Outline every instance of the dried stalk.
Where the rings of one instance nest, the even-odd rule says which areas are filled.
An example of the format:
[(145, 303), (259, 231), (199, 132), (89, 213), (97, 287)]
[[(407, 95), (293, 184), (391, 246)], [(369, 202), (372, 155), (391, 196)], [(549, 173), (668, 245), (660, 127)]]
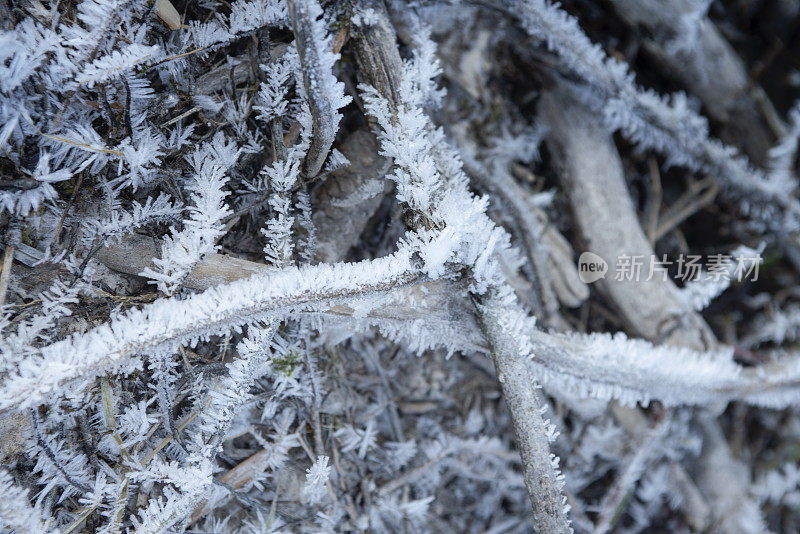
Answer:
[(339, 149), (351, 163), (341, 170), (333, 172), (326, 181), (316, 188), (312, 196), (313, 218), (317, 233), (317, 253), (321, 261), (332, 263), (344, 259), (344, 255), (356, 244), (367, 226), (368, 222), (379, 206), (384, 196), (385, 176), (390, 167), (390, 162), (385, 157), (378, 155), (378, 147), (374, 134), (363, 130), (358, 130), (344, 140)]
[(388, 16), (383, 0), (360, 0), (359, 9), (371, 9), (375, 14), (373, 24), (353, 27), (355, 57), (358, 67), (358, 77), (361, 82), (376, 88), (381, 95), (388, 101), (392, 112), (396, 112), (399, 99), (399, 78), (402, 68), (402, 62), (397, 50), (395, 30)]
[[(546, 143), (559, 169), (559, 176), (572, 208), (573, 219), (581, 235), (585, 249), (598, 255), (605, 260), (612, 270), (621, 255), (639, 255), (648, 260), (654, 253), (640, 225), (625, 183), (621, 160), (609, 135), (596, 116), (581, 104), (568, 85), (557, 83), (556, 89), (545, 94), (540, 105), (540, 111), (551, 130)], [(713, 334), (697, 313), (687, 309), (674, 284), (664, 283), (657, 277), (647, 280), (616, 280), (613, 271), (596, 283), (616, 306), (629, 330), (645, 339), (668, 342), (672, 339), (670, 332), (680, 324), (680, 336), (674, 338), (678, 345), (704, 350), (713, 343)]]

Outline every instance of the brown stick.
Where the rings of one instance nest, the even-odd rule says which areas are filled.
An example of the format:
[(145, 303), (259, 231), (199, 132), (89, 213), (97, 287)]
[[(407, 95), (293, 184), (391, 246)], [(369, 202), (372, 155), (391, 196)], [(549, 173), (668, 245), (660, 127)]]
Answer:
[(3, 261), (2, 270), (0, 273), (0, 307), (5, 303), (14, 256), (14, 247), (10, 245), (6, 247)]

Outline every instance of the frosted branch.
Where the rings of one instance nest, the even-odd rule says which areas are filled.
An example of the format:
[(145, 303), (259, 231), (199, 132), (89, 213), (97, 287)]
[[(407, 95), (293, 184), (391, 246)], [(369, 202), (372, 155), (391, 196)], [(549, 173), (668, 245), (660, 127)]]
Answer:
[(266, 317), (280, 316), (301, 310), (334, 304), (344, 299), (377, 291), (384, 291), (411, 282), (420, 276), (413, 266), (407, 249), (388, 257), (354, 264), (322, 265), (298, 268), (287, 268), (270, 275), (261, 275), (211, 289), (183, 300), (165, 299), (118, 316), (107, 323), (87, 332), (44, 347), (40, 354), (22, 361), (15, 372), (4, 381), (0, 399), (0, 409), (29, 407), (41, 402), (49, 395), (58, 392), (76, 379), (86, 380), (113, 370), (132, 370), (141, 366), (141, 362), (131, 358), (144, 352), (193, 342)]
[(324, 164), (336, 134), (342, 116), (337, 110), (349, 103), (352, 98), (344, 94), (344, 84), (336, 80), (332, 70), (340, 55), (332, 50), (333, 42), (332, 37), (327, 34), (321, 8), (316, 0), (287, 0), (288, 8), (296, 41), (296, 45), (300, 61), (305, 92), (313, 120), (312, 141), (305, 163), (305, 171), (308, 177), (316, 176)]

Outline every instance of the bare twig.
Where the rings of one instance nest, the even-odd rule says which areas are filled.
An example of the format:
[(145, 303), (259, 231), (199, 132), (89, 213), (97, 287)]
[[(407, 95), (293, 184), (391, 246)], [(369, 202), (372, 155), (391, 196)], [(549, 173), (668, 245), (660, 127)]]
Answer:
[(124, 110), (123, 109), (124, 124), (128, 138), (133, 142), (133, 134), (131, 118), (130, 114), (131, 112), (131, 89), (126, 77), (121, 75), (121, 80), (126, 92)]
[(361, 82), (375, 87), (378, 91), (389, 103), (392, 112), (396, 114), (399, 95), (399, 77), (403, 66), (397, 48), (395, 31), (389, 19), (383, 0), (362, 0), (359, 4), (362, 9), (370, 9), (375, 14), (373, 23), (353, 28), (356, 60), (358, 65), (358, 75)]
[(648, 164), (650, 179), (650, 192), (645, 210), (646, 232), (651, 247), (655, 245), (656, 240), (656, 232), (662, 199), (662, 188), (660, 172), (655, 158), (652, 155), (648, 160)]
[(10, 245), (6, 246), (2, 267), (2, 271), (0, 271), (0, 308), (4, 305), (10, 279), (14, 256), (14, 247)]
[[(720, 188), (718, 182), (704, 181), (697, 185), (701, 191), (698, 195), (696, 191), (689, 191), (671, 206), (670, 206), (659, 220), (656, 228), (652, 235), (652, 243), (657, 242), (661, 238), (676, 228), (683, 222), (704, 207), (710, 204), (718, 194)], [(700, 187), (705, 184), (709, 187)]]
[[(558, 90), (546, 94), (541, 103), (541, 112), (551, 129), (547, 142), (560, 170), (560, 177), (570, 202), (575, 223), (581, 233), (587, 250), (597, 254), (607, 262), (610, 269), (615, 267), (619, 258), (624, 255), (638, 255), (646, 261), (653, 257), (653, 250), (640, 225), (625, 183), (621, 160), (610, 137), (596, 116), (582, 105), (568, 86), (560, 85)], [(617, 306), (628, 328), (641, 337), (652, 340), (660, 339), (679, 319), (683, 325), (680, 344), (702, 350), (709, 345), (708, 341), (713, 338), (708, 327), (697, 314), (687, 310), (674, 284), (662, 282), (658, 277), (616, 280), (615, 272), (596, 282)]]

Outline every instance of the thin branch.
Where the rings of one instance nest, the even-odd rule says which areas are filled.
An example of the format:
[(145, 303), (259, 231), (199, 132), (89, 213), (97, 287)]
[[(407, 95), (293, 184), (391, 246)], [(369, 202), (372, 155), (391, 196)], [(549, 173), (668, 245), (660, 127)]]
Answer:
[(563, 478), (558, 469), (558, 459), (550, 453), (548, 436), (551, 432), (542, 416), (543, 404), (535, 379), (526, 363), (525, 350), (519, 345), (519, 341), (503, 322), (500, 311), (506, 311), (510, 304), (491, 293), (479, 299), (476, 309), (489, 344), (505, 402), (510, 414), (516, 442), (522, 461), (524, 479), (530, 498), (534, 519), (534, 531), (545, 534), (572, 532), (567, 515), (569, 507), (563, 494)]

